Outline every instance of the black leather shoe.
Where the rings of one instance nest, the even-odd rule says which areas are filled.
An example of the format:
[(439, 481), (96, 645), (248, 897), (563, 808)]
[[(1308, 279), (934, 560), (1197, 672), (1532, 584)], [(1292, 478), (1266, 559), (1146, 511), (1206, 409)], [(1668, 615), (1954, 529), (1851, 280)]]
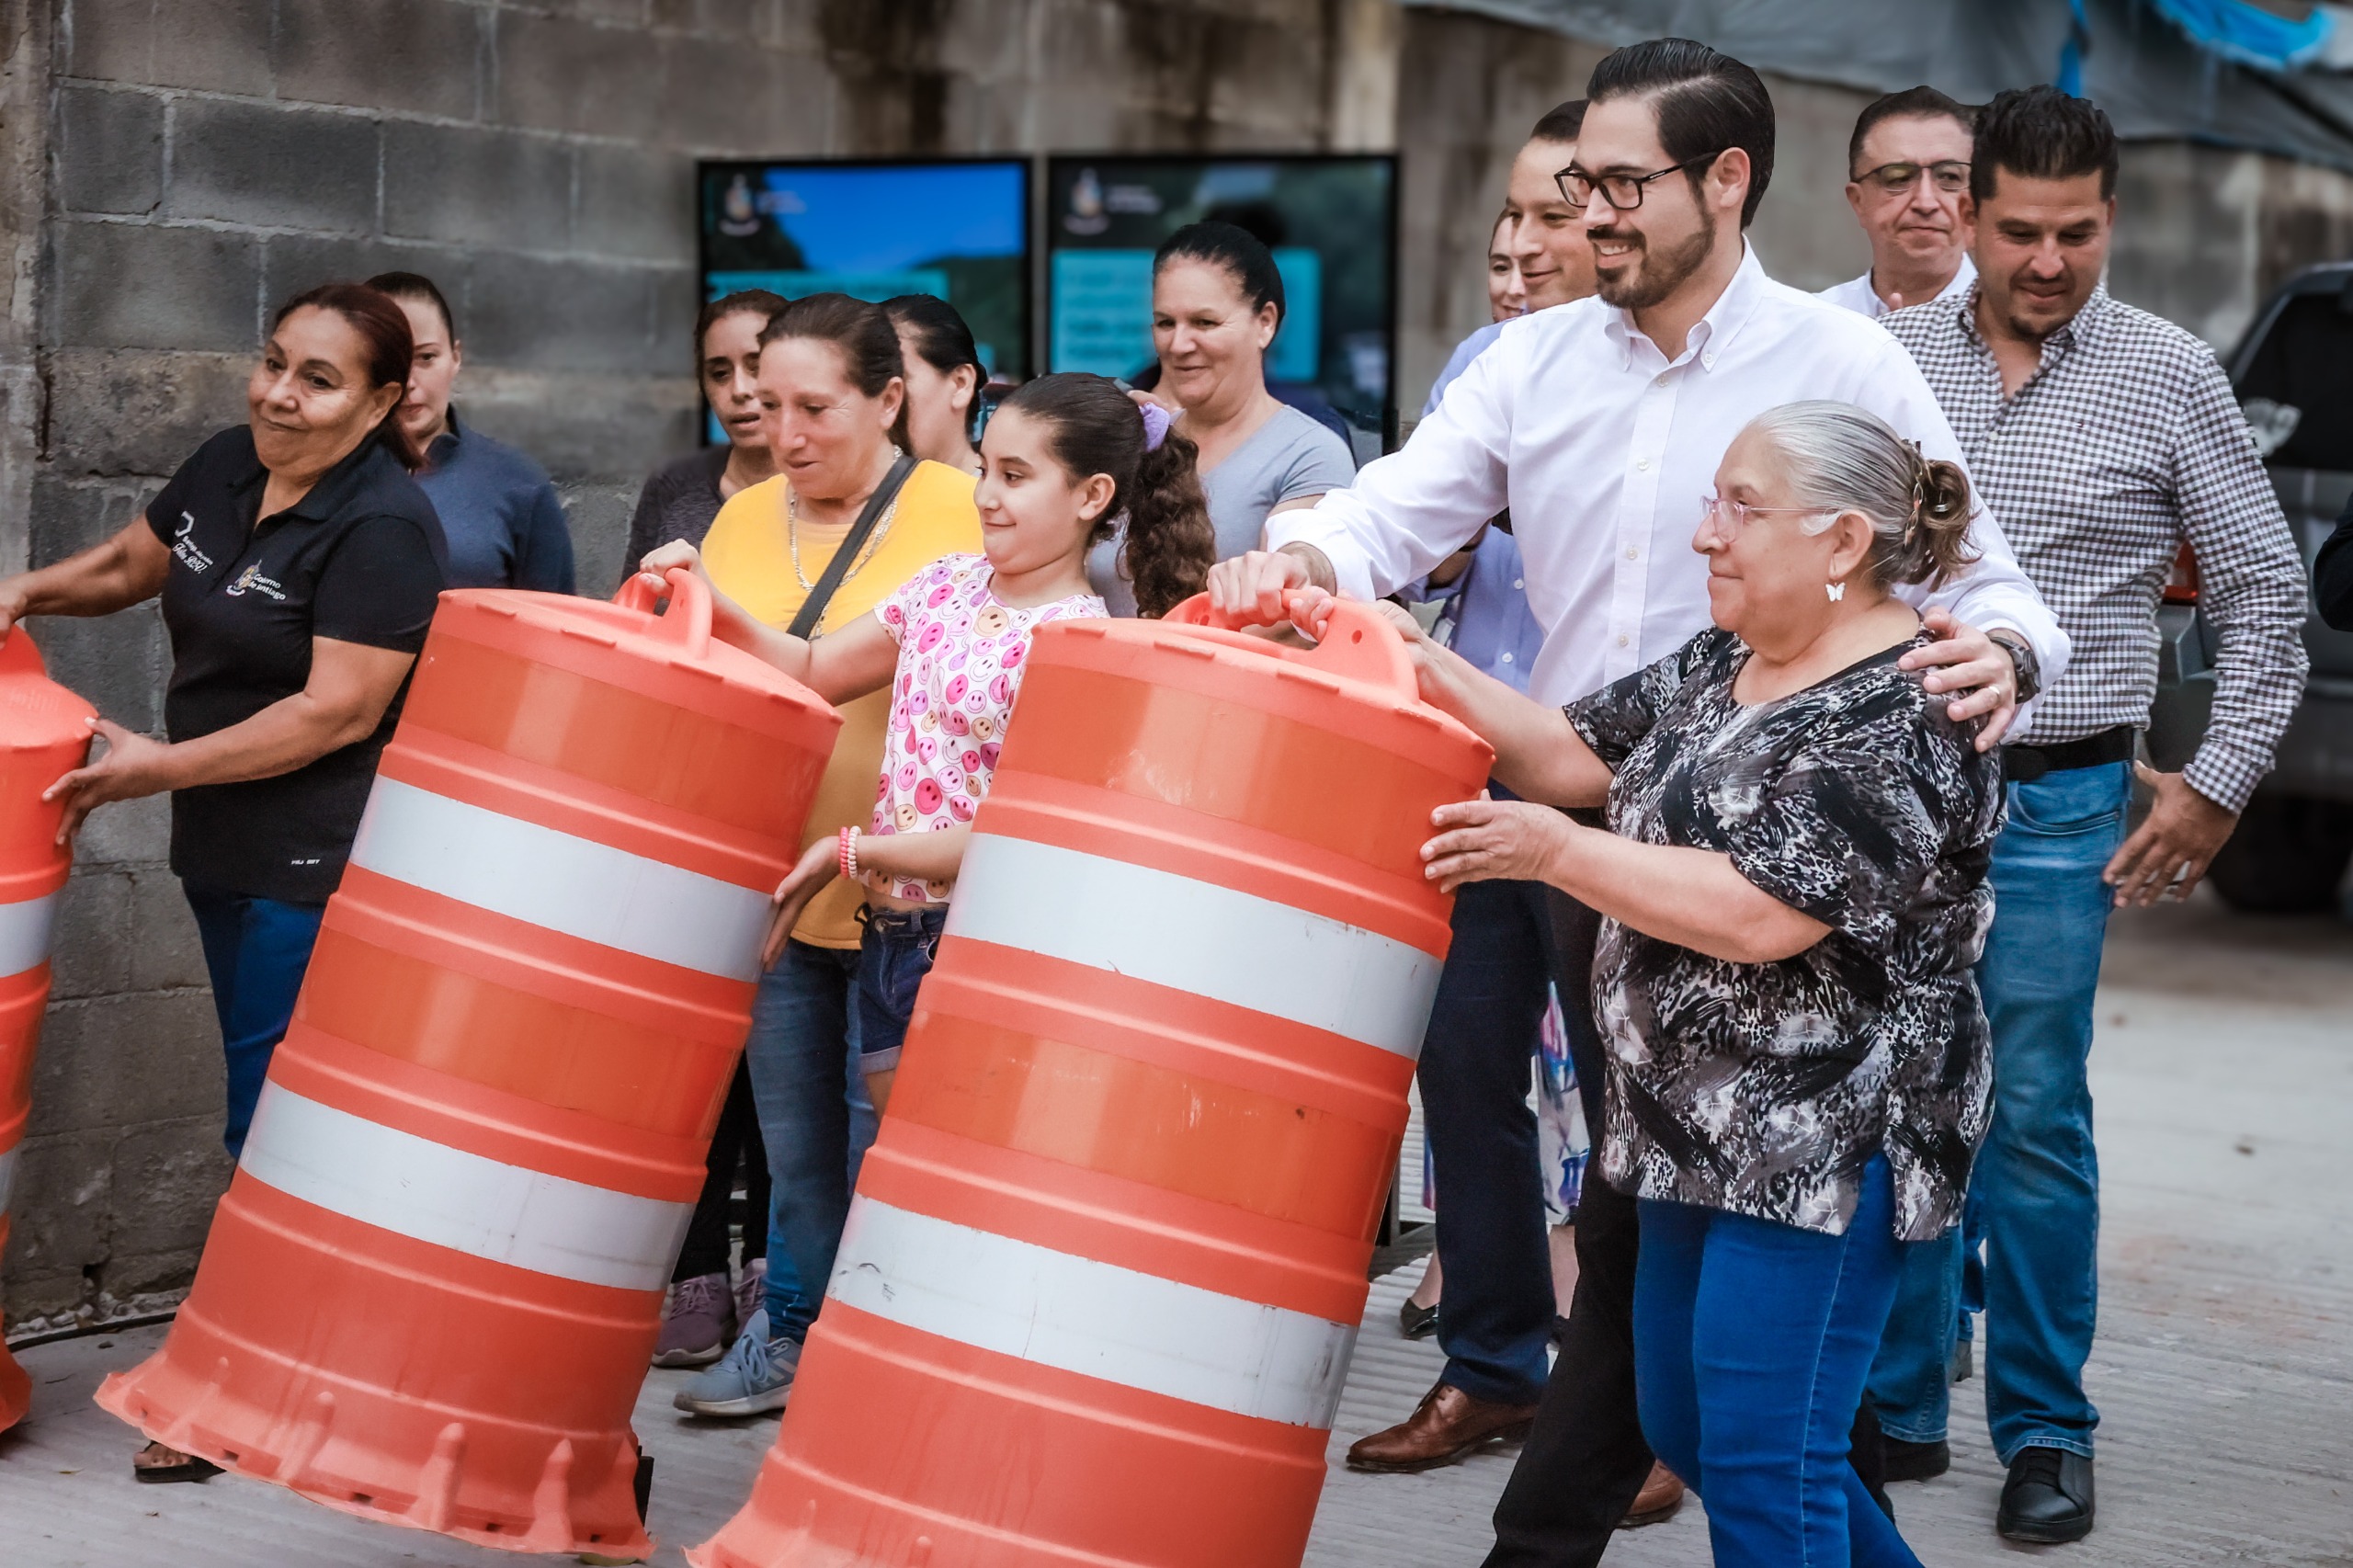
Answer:
[(2002, 1537), (2016, 1540), (2042, 1544), (2077, 1541), (2091, 1533), (2095, 1518), (2093, 1464), (2089, 1458), (2040, 1445), (2024, 1449), (2011, 1464), (2001, 1498), (1996, 1526)]
[(1882, 1435), (1881, 1443), (1883, 1475), (1885, 1481), (1923, 1481), (1945, 1474), (1950, 1469), (1950, 1449), (1946, 1440), (1918, 1443)]
[(1400, 1327), (1404, 1337), (1410, 1340), (1420, 1340), (1434, 1335), (1437, 1330), (1439, 1308), (1436, 1305), (1421, 1306), (1409, 1298), (1399, 1308)]

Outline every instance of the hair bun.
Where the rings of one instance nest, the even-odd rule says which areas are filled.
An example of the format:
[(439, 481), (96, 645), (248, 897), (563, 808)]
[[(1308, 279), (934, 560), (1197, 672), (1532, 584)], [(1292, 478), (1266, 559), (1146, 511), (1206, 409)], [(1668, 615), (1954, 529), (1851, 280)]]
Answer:
[(1922, 526), (1940, 529), (1966, 524), (1970, 509), (1970, 488), (1965, 474), (1957, 463), (1945, 460), (1926, 460), (1921, 462), (1915, 486), (1915, 521)]

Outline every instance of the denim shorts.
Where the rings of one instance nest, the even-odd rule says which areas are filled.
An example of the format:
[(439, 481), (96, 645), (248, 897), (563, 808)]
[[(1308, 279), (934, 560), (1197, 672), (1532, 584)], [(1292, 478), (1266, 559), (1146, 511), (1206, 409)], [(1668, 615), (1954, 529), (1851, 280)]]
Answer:
[(863, 927), (857, 980), (860, 1070), (869, 1074), (896, 1067), (922, 981), (933, 967), (948, 906), (935, 905), (915, 912), (868, 907), (860, 915)]

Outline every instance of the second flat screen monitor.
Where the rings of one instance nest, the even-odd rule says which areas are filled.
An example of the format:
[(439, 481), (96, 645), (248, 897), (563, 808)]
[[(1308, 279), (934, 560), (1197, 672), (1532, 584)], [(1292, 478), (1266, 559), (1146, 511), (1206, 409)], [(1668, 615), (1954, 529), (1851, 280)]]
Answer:
[(1286, 318), (1267, 355), (1267, 376), (1289, 401), (1324, 400), (1360, 433), (1359, 449), (1379, 440), (1392, 400), (1395, 164), (1387, 156), (1158, 157), (1053, 157), (1049, 165), (1045, 237), (1049, 266), (1047, 368), (1136, 379), (1155, 365), (1151, 307), (1153, 255), (1161, 243), (1188, 222), (1224, 220), (1257, 235), (1272, 251), (1286, 295)]

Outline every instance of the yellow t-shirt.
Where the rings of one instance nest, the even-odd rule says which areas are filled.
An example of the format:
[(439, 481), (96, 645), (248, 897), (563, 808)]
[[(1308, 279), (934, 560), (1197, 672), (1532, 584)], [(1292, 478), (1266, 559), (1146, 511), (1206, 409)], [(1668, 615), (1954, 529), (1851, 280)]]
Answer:
[[(848, 527), (799, 524), (799, 573), (795, 572), (787, 519), (788, 483), (782, 475), (744, 489), (723, 505), (701, 547), (706, 568), (719, 588), (763, 623), (788, 626), (808, 596), (801, 580), (816, 584)], [(866, 562), (840, 583), (819, 626), (819, 634), (837, 631), (872, 611), (903, 584), (942, 555), (981, 551), (982, 533), (973, 499), (974, 476), (928, 460), (918, 464), (903, 485), (893, 517)], [(890, 695), (888, 687), (840, 706), (845, 722), (810, 815), (804, 846), (870, 822), (880, 773)], [(864, 899), (857, 885), (837, 880), (813, 902), (794, 931), (795, 937), (816, 947), (855, 949), (861, 937), (854, 914)]]

